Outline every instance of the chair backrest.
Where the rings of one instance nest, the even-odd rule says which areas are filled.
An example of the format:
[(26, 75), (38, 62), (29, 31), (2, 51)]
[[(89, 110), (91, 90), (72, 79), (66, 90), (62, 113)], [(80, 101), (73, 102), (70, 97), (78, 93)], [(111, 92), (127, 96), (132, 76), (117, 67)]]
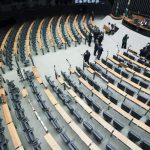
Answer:
[(115, 67), (114, 71), (118, 73), (119, 75), (121, 73), (121, 69)]
[(128, 134), (129, 139), (134, 142), (137, 142), (141, 140), (140, 136), (138, 135), (133, 131), (129, 131)]
[(150, 143), (147, 141), (143, 140), (140, 144), (140, 147), (145, 150), (150, 150)]
[(145, 124), (149, 126), (150, 128), (150, 118), (146, 120)]
[(144, 71), (144, 74), (145, 76), (150, 78), (150, 72)]
[(106, 65), (107, 64), (106, 59), (105, 61), (102, 57), (102, 63)]
[(122, 103), (121, 108), (128, 113), (131, 111), (131, 108), (124, 103)]
[(134, 96), (135, 92), (131, 90), (131, 89), (127, 87), (126, 89), (126, 93), (132, 96)]
[(149, 100), (143, 96), (139, 95), (138, 95), (137, 99), (144, 103), (145, 103)]
[(127, 64), (129, 68), (133, 69), (133, 65), (132, 64), (128, 62)]
[(108, 62), (107, 61), (107, 66), (112, 69), (113, 68), (113, 64), (112, 64)]
[(108, 81), (112, 84), (116, 83), (115, 82), (115, 78), (114, 80), (113, 78), (108, 76)]
[(117, 104), (118, 102), (119, 101), (112, 96), (109, 97), (109, 98), (111, 102), (114, 102), (112, 103)]
[(139, 79), (138, 79), (135, 77), (131, 77), (131, 81), (137, 84), (139, 83)]
[(123, 84), (119, 83), (118, 84), (118, 88), (122, 90), (123, 92), (125, 90), (125, 86)]
[(103, 114), (104, 119), (108, 122), (111, 122), (112, 118), (112, 116), (111, 115), (104, 111)]
[(123, 55), (127, 57), (130, 55), (126, 52), (124, 52)]
[(125, 126), (116, 119), (115, 120), (114, 118), (113, 123), (114, 128), (118, 130), (119, 131), (123, 129), (124, 127)]
[(129, 74), (123, 71), (122, 70), (121, 74), (123, 77), (128, 78), (129, 78)]
[(135, 71), (140, 73), (141, 71), (142, 70), (138, 67), (134, 66), (133, 69)]
[(139, 118), (140, 120), (142, 116), (135, 111), (133, 109), (131, 112), (131, 115), (135, 118), (139, 120)]
[(114, 148), (115, 147), (110, 144), (107, 144), (106, 146), (106, 150), (117, 150)]
[(107, 98), (109, 98), (109, 92), (108, 94), (107, 89), (102, 89), (102, 94)]
[(113, 60), (114, 58), (117, 62), (118, 61), (118, 57), (115, 55), (113, 55)]
[(150, 86), (149, 85), (141, 81), (139, 84), (140, 86), (146, 89)]

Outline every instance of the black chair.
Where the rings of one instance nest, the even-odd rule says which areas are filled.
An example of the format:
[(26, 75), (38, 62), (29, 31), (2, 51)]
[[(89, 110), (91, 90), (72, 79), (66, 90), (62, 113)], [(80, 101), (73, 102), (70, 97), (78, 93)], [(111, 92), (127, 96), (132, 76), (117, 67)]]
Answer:
[(127, 57), (130, 55), (126, 52), (124, 52), (123, 55)]
[(121, 69), (115, 67), (114, 71), (118, 73), (119, 74), (121, 74)]
[(117, 85), (119, 89), (121, 89), (123, 92), (125, 90), (125, 86), (123, 84), (119, 83), (117, 84), (119, 85)]
[(110, 83), (113, 84), (115, 83), (115, 79), (111, 78), (113, 77), (108, 76), (108, 78), (107, 78)]
[(91, 133), (93, 129), (92, 125), (86, 121), (85, 122), (84, 120), (83, 125), (89, 133)]
[(80, 123), (84, 120), (83, 119), (77, 110), (74, 110), (73, 113), (79, 123)]
[(119, 101), (112, 96), (109, 97), (109, 98), (111, 102), (114, 102), (112, 103), (117, 104), (118, 102)]
[(109, 93), (107, 89), (102, 89), (102, 94), (107, 98), (109, 98)]
[(146, 66), (150, 68), (150, 63), (145, 63), (145, 67)]
[(150, 99), (147, 104), (149, 107), (150, 105)]
[(93, 100), (93, 107), (95, 111), (95, 112), (99, 113), (101, 111), (101, 107), (95, 102)]
[(144, 71), (143, 75), (144, 73), (144, 77), (145, 76), (149, 78), (150, 78), (150, 72), (146, 71)]
[(122, 103), (121, 108), (128, 113), (131, 111), (131, 108), (124, 103)]
[(101, 142), (103, 139), (102, 135), (97, 131), (95, 130), (93, 130), (92, 133), (97, 142), (101, 143)]
[(74, 111), (74, 110), (73, 106), (69, 103), (64, 104), (66, 105), (69, 110), (72, 115)]
[(102, 78), (103, 76), (106, 80), (108, 76), (106, 76), (108, 75), (102, 72), (101, 76), (102, 74)]
[(133, 110), (132, 109), (131, 114), (134, 118), (138, 119), (138, 120), (142, 118), (142, 116), (135, 111)]
[(106, 65), (107, 64), (106, 59), (105, 61), (102, 57), (102, 63)]
[(139, 84), (140, 81), (138, 81), (140, 80), (135, 77), (131, 77), (131, 81), (137, 84)]
[(140, 147), (144, 150), (150, 150), (150, 143), (148, 141), (144, 140), (140, 143)]
[(79, 150), (77, 146), (75, 145), (73, 141), (71, 141), (68, 145), (69, 149), (72, 150)]
[(113, 68), (113, 64), (112, 64), (108, 62), (107, 61), (107, 66), (112, 69)]
[(126, 87), (126, 93), (132, 96), (134, 96), (135, 92), (130, 89), (131, 88)]
[(131, 60), (135, 60), (135, 57), (131, 55), (128, 55), (128, 56)]
[(106, 146), (106, 150), (116, 150), (111, 144), (107, 144)]
[(92, 106), (93, 102), (92, 99), (86, 96), (85, 95), (85, 99), (88, 105), (91, 106)]
[(104, 118), (107, 122), (111, 122), (112, 118), (112, 116), (106, 112), (103, 112), (103, 116)]
[(146, 89), (150, 86), (144, 82), (141, 81), (139, 84), (140, 86)]
[(54, 119), (52, 120), (51, 121), (51, 122), (53, 126), (58, 133), (61, 133), (62, 131), (62, 129), (60, 125), (57, 120), (58, 119)]
[(129, 74), (123, 71), (122, 70), (121, 74), (123, 77), (128, 78), (129, 78)]
[(143, 96), (139, 95), (138, 95), (137, 99), (144, 103), (145, 103), (149, 100)]
[(141, 139), (139, 135), (138, 135), (133, 131), (129, 131), (128, 134), (129, 139), (134, 142), (139, 142)]
[(118, 57), (115, 55), (113, 55), (113, 60), (114, 58), (117, 62), (118, 61)]
[(130, 63), (127, 63), (128, 67), (131, 69), (133, 69), (134, 66)]
[(70, 139), (66, 133), (64, 132), (65, 133), (61, 133), (60, 135), (63, 141), (67, 144), (70, 142)]
[(119, 131), (121, 131), (124, 127), (125, 126), (116, 119), (115, 120), (114, 118), (113, 123), (114, 128), (118, 130)]
[(147, 125), (150, 127), (150, 119), (147, 119), (145, 123)]
[(145, 62), (144, 60), (140, 59), (139, 59), (136, 61), (142, 64), (146, 63)]
[(135, 71), (139, 73), (141, 72), (141, 69), (138, 67), (134, 66), (133, 69)]

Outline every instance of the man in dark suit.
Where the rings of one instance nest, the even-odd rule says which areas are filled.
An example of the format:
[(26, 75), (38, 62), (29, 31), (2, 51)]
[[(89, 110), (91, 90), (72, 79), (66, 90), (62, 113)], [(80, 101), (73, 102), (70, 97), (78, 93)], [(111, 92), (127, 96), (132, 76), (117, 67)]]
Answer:
[(99, 45), (98, 48), (97, 52), (98, 51), (97, 59), (99, 60), (103, 51), (102, 45)]
[(126, 49), (127, 43), (128, 38), (129, 40), (129, 36), (127, 34), (123, 37), (122, 42), (122, 48), (125, 49)]
[(83, 56), (84, 56), (84, 61), (88, 63), (89, 64), (90, 55), (91, 55), (89, 51), (87, 49), (86, 51)]
[(91, 44), (92, 38), (92, 33), (90, 31), (88, 38), (88, 45), (90, 48)]
[(102, 42), (104, 37), (104, 33), (102, 32), (101, 32), (98, 37), (98, 42), (100, 46)]
[(98, 49), (99, 43), (98, 45), (98, 40), (95, 41), (94, 51), (94, 55), (95, 57)]

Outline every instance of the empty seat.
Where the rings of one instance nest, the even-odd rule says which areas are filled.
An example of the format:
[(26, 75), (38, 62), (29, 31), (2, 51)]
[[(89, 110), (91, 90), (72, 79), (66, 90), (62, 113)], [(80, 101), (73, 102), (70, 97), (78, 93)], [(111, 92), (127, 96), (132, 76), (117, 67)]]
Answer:
[(97, 142), (101, 143), (101, 142), (103, 139), (102, 135), (97, 131), (95, 130), (93, 130), (92, 133)]
[(107, 74), (106, 74), (102, 72), (102, 78), (103, 76), (106, 80), (107, 78)]
[(146, 89), (150, 86), (149, 85), (141, 81), (139, 84), (140, 86)]
[(114, 58), (117, 62), (118, 61), (118, 57), (115, 55), (113, 55), (113, 60)]
[(107, 98), (109, 98), (109, 93), (107, 89), (102, 89), (102, 94)]
[(84, 120), (83, 119), (77, 110), (74, 110), (73, 113), (79, 123), (80, 123)]
[(145, 63), (145, 67), (146, 66), (150, 68), (150, 63)]
[(102, 63), (106, 65), (107, 64), (106, 59), (105, 61), (102, 57)]
[(114, 118), (113, 123), (114, 128), (118, 130), (119, 131), (123, 129), (124, 127), (125, 126), (116, 119), (115, 120)]
[(121, 108), (128, 113), (131, 111), (131, 108), (124, 103), (122, 103)]
[(126, 93), (132, 96), (134, 96), (135, 92), (131, 90), (131, 89), (127, 87), (126, 89)]
[(125, 86), (123, 84), (119, 83), (117, 84), (119, 85), (117, 85), (119, 89), (121, 89), (123, 92), (125, 90)]
[(143, 140), (140, 144), (140, 147), (144, 150), (150, 150), (150, 143), (147, 141)]
[(112, 103), (117, 104), (118, 100), (113, 97), (114, 96), (110, 96), (109, 98), (111, 102), (114, 102)]
[(147, 125), (150, 127), (150, 119), (147, 119), (145, 123)]
[(124, 52), (123, 55), (125, 55), (127, 57), (130, 55), (126, 52)]
[(134, 66), (130, 63), (127, 63), (128, 67), (131, 69), (133, 69)]
[(144, 74), (145, 76), (150, 78), (150, 72), (146, 71), (144, 71)]
[(107, 66), (112, 69), (113, 68), (113, 64), (112, 64), (108, 62), (107, 61)]
[(86, 96), (85, 95), (85, 99), (88, 105), (91, 106), (93, 103), (92, 99)]
[(146, 63), (145, 62), (144, 60), (140, 59), (139, 59), (136, 61), (142, 64)]
[(131, 115), (135, 118), (139, 120), (139, 118), (140, 120), (142, 116), (135, 111), (133, 109), (131, 112)]
[(147, 104), (149, 107), (150, 105), (150, 99)]
[(111, 144), (107, 144), (106, 146), (106, 150), (116, 150)]
[(145, 103), (149, 100), (143, 96), (139, 95), (138, 95), (137, 99), (144, 103)]
[(112, 116), (106, 112), (103, 112), (103, 116), (104, 118), (107, 122), (111, 122), (112, 118)]
[(114, 71), (118, 73), (119, 75), (121, 73), (121, 69), (115, 67)]
[(120, 62), (124, 62), (124, 59), (120, 58), (118, 58), (119, 63)]
[(100, 106), (95, 102), (93, 100), (93, 107), (95, 111), (95, 112), (99, 113), (101, 110)]
[(85, 122), (84, 120), (83, 125), (89, 133), (91, 133), (93, 129), (92, 125), (86, 121)]
[(111, 78), (113, 77), (108, 76), (108, 78), (107, 78), (110, 83), (113, 84), (115, 83), (115, 79)]
[(140, 73), (141, 71), (142, 70), (138, 67), (134, 66), (133, 69), (135, 71)]
[(64, 142), (67, 144), (70, 142), (70, 139), (66, 133), (61, 133), (60, 135)]
[(141, 140), (140, 136), (138, 135), (133, 131), (129, 131), (128, 134), (129, 139), (134, 142), (137, 142)]
[(129, 78), (129, 74), (123, 71), (122, 70), (121, 74), (123, 77), (128, 78)]
[(135, 60), (135, 57), (131, 55), (128, 55), (128, 56), (131, 60)]
[(139, 79), (135, 78), (137, 77), (133, 77), (132, 76), (131, 81), (137, 84), (139, 83)]
[(73, 141), (71, 141), (68, 145), (69, 149), (72, 150), (79, 150), (77, 146), (75, 145)]

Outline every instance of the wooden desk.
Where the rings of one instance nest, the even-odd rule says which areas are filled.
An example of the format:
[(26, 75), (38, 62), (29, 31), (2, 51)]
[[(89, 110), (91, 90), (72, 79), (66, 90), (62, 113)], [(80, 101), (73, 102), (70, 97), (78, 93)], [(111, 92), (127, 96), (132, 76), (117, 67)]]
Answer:
[(77, 94), (71, 89), (67, 90), (67, 91), (73, 98), (77, 96)]
[(44, 83), (43, 82), (42, 78), (39, 73), (36, 67), (32, 67), (32, 70), (34, 75), (39, 83), (40, 84)]
[(108, 130), (111, 134), (114, 129), (113, 127), (102, 118), (101, 117), (101, 116), (93, 111), (91, 114), (91, 117), (94, 119), (107, 130)]
[(58, 82), (62, 85), (66, 82), (61, 78), (63, 77), (57, 77)]
[(117, 87), (113, 85), (110, 83), (108, 83), (107, 86), (114, 90), (118, 93), (125, 97), (127, 96), (127, 93), (121, 90)]
[(100, 148), (96, 145), (94, 144), (96, 143), (91, 143), (91, 145), (89, 147), (90, 150), (100, 150)]
[(87, 33), (90, 33), (90, 31), (88, 27), (87, 28), (86, 18), (85, 14), (82, 19), (83, 26)]
[(95, 71), (93, 70), (89, 67), (87, 69), (91, 74), (95, 74)]
[(78, 96), (74, 98), (77, 103), (89, 114), (93, 111), (88, 105), (85, 105), (85, 103), (82, 99), (81, 101), (81, 97), (80, 99)]
[(73, 121), (72, 120), (71, 118), (60, 105), (61, 104), (56, 104), (55, 107), (57, 111), (58, 113), (59, 111), (59, 113), (65, 121), (67, 124), (68, 124)]
[(81, 77), (79, 78), (78, 79), (80, 83), (81, 83), (91, 91), (95, 88), (93, 87), (86, 81)]
[(49, 89), (44, 89), (44, 91), (49, 99), (51, 101), (52, 105), (56, 105), (57, 103), (57, 101), (53, 95), (50, 91)]
[(7, 103), (3, 104), (2, 103), (2, 107), (5, 120), (6, 125), (10, 124), (12, 122), (12, 118), (8, 107)]
[(120, 131), (114, 130), (113, 135), (118, 139), (121, 141), (130, 148), (132, 148), (132, 150), (143, 150), (141, 148), (131, 141), (126, 137), (119, 132)]
[(72, 129), (81, 139), (87, 146), (91, 146), (90, 145), (92, 142), (92, 140), (79, 128), (80, 127), (76, 125), (75, 122), (72, 122), (69, 124)]
[(23, 88), (21, 92), (23, 97), (23, 98), (29, 95), (28, 94), (28, 93), (26, 88)]
[(58, 144), (50, 133), (47, 133), (44, 137), (47, 142), (51, 148), (53, 150), (63, 150), (61, 148)]
[(107, 68), (101, 61), (97, 60), (94, 62), (99, 65), (103, 68), (107, 70)]
[(108, 33), (112, 30), (106, 25), (104, 25), (103, 28), (105, 31), (105, 33)]
[(15, 127), (12, 121), (11, 123), (7, 125), (9, 132), (10, 135), (15, 149), (16, 149), (22, 146), (21, 142)]

